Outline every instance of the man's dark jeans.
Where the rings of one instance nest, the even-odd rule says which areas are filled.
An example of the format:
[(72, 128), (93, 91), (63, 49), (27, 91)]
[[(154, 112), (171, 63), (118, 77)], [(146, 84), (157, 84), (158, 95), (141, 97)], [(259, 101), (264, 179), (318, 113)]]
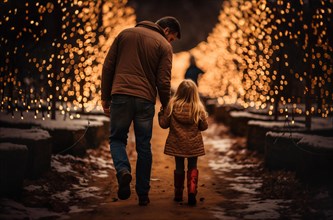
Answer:
[(110, 151), (117, 174), (124, 169), (131, 172), (131, 167), (126, 150), (129, 128), (133, 121), (137, 154), (136, 173), (136, 191), (139, 196), (148, 194), (150, 187), (150, 181), (152, 161), (151, 143), (150, 143), (152, 135), (153, 118), (155, 113), (155, 104), (145, 99), (127, 95), (113, 95), (110, 108), (110, 122), (111, 126), (110, 139)]

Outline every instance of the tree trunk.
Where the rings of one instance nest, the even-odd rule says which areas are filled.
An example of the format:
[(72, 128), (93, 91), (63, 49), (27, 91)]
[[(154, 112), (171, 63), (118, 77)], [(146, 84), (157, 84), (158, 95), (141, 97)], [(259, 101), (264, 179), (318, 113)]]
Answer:
[(57, 85), (57, 75), (59, 74), (60, 68), (60, 62), (57, 57), (57, 56), (60, 52), (60, 50), (57, 44), (62, 42), (59, 40), (61, 39), (62, 29), (62, 12), (61, 7), (59, 2), (55, 2), (54, 11), (54, 19), (55, 23), (54, 25), (55, 31), (54, 36), (54, 40), (53, 42), (55, 43), (54, 48), (53, 70), (54, 75), (53, 73), (52, 85), (50, 89), (53, 99), (52, 97), (51, 114), (51, 119), (54, 120), (56, 119), (56, 103), (58, 98), (56, 89)]
[(311, 0), (309, 0), (308, 4), (306, 5), (305, 14), (305, 20), (309, 27), (308, 32), (308, 46), (306, 50), (306, 51), (308, 55), (308, 69), (306, 77), (306, 81), (305, 102), (305, 125), (307, 129), (311, 129), (311, 119), (312, 121), (311, 114), (311, 108), (312, 102), (311, 98), (312, 88), (312, 77), (313, 73), (312, 68), (312, 49), (314, 45), (314, 37), (312, 28), (311, 24), (312, 20), (313, 10)]

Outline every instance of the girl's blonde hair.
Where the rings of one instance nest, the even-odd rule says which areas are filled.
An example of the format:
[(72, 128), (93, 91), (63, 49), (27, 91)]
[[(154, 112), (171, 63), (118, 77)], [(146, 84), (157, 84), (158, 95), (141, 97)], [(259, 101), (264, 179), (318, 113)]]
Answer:
[(195, 123), (198, 123), (200, 119), (201, 116), (207, 117), (207, 113), (204, 106), (201, 101), (199, 96), (198, 89), (195, 83), (191, 80), (185, 79), (180, 84), (176, 91), (176, 93), (172, 96), (168, 105), (169, 113), (168, 117), (169, 115), (170, 117), (174, 109), (179, 107), (182, 111), (184, 104), (189, 103), (191, 107), (190, 108), (189, 115), (193, 118)]

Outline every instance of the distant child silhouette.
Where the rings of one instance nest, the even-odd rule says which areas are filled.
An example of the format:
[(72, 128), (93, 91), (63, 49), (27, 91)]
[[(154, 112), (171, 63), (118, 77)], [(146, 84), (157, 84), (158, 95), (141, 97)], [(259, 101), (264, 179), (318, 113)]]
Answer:
[(175, 157), (176, 168), (174, 172), (175, 201), (182, 201), (183, 197), (183, 193), (185, 176), (185, 165), (184, 167), (185, 157), (188, 161), (187, 181), (188, 193), (188, 205), (196, 205), (196, 199), (198, 179), (197, 158), (205, 154), (203, 139), (201, 132), (207, 129), (208, 127), (207, 117), (208, 115), (199, 97), (198, 89), (195, 83), (191, 80), (184, 79), (180, 84), (176, 92), (170, 100), (167, 109), (162, 110), (158, 113), (160, 126), (165, 129), (169, 128), (169, 134), (166, 141), (164, 152), (166, 154)]
[(191, 53), (190, 58), (190, 64), (185, 73), (185, 79), (189, 79), (193, 81), (198, 87), (198, 78), (199, 74), (204, 74), (204, 71), (197, 67), (195, 58)]

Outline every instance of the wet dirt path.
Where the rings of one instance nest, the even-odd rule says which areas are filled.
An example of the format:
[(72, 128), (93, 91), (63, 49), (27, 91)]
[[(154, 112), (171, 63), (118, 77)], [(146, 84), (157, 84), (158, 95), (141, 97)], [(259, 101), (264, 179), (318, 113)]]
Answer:
[[(179, 203), (173, 201), (173, 180), (174, 158), (163, 154), (163, 150), (168, 131), (160, 128), (155, 116), (152, 142), (153, 156), (153, 162), (150, 197), (151, 203), (146, 207), (139, 207), (135, 189), (135, 170), (136, 154), (134, 150), (134, 138), (133, 131), (130, 132), (129, 137), (128, 153), (131, 160), (133, 179), (131, 184), (132, 196), (127, 200), (123, 201), (117, 200), (117, 187), (114, 170), (110, 170), (110, 182), (102, 183), (110, 186), (105, 189), (109, 190), (105, 200), (90, 212), (69, 215), (70, 219), (150, 219), (240, 219), (303, 219), (307, 217), (318, 219), (328, 219), (333, 216), (332, 206), (332, 193), (325, 188), (320, 187), (313, 190), (299, 183), (294, 177), (292, 173), (284, 172), (269, 172), (264, 170), (262, 156), (245, 149), (245, 138), (232, 136), (227, 128), (221, 124), (216, 123), (211, 118), (209, 129), (203, 132), (206, 152), (205, 156), (199, 158), (198, 162), (199, 176), (198, 193), (197, 197), (198, 203), (196, 207), (189, 207), (186, 203), (186, 188), (184, 192), (185, 202)], [(156, 106), (156, 111), (160, 108)], [(319, 206), (315, 204), (325, 204)]]
[[(139, 206), (135, 189), (135, 171), (136, 153), (134, 150), (134, 139), (133, 130), (131, 129), (129, 136), (128, 152), (131, 162), (133, 179), (131, 183), (131, 197), (127, 200), (117, 200), (117, 187), (114, 170), (111, 170), (110, 177), (110, 192), (105, 201), (98, 206), (93, 212), (73, 214), (69, 216), (72, 219), (115, 219), (119, 220), (124, 219), (204, 219), (218, 219), (215, 212), (219, 210), (217, 205), (223, 201), (223, 196), (215, 192), (219, 183), (215, 181), (213, 172), (208, 163), (210, 156), (209, 150), (207, 150), (207, 155), (200, 158), (198, 162), (199, 176), (199, 182), (197, 199), (198, 203), (196, 207), (189, 207), (187, 204), (186, 187), (184, 193), (184, 202), (177, 203), (173, 201), (173, 171), (175, 167), (173, 157), (168, 156), (163, 153), (165, 140), (169, 131), (161, 129), (158, 124), (156, 115), (154, 123), (153, 137), (151, 142), (153, 151), (153, 162), (151, 180), (151, 188), (149, 196), (151, 201), (149, 205), (145, 207)], [(156, 111), (160, 108), (157, 105)]]

